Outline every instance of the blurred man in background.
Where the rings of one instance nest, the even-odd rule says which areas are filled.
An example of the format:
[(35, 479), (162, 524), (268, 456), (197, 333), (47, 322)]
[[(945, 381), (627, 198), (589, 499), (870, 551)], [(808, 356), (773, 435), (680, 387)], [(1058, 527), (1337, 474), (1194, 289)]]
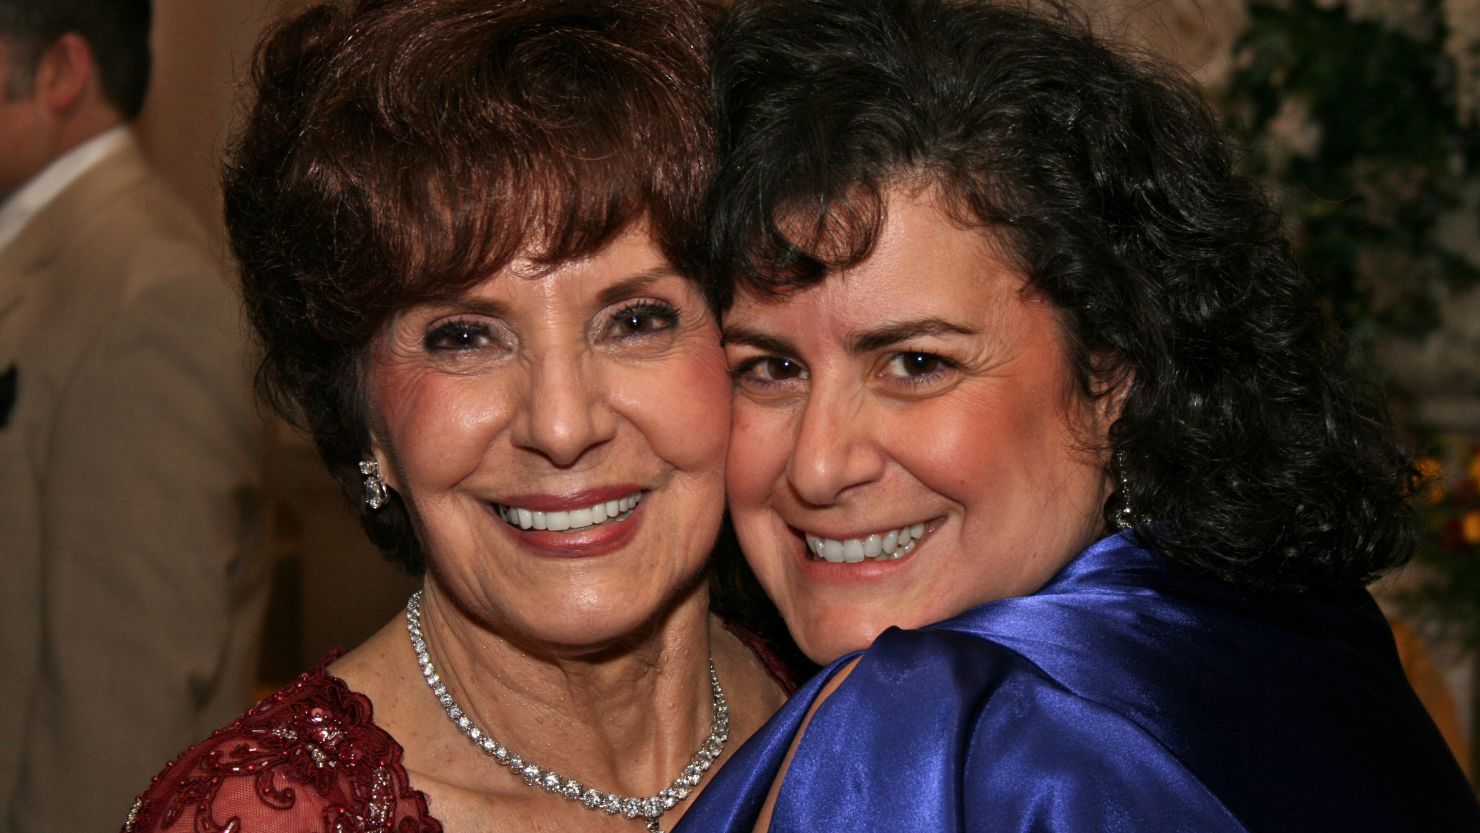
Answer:
[(0, 568), (0, 833), (118, 830), (137, 790), (179, 748), (239, 712), (250, 696), (266, 584), (256, 539), (261, 426), (250, 396), (250, 362), (239, 332), (239, 316), (220, 263), (189, 209), (148, 170), (130, 126), (142, 106), (150, 66), (148, 0), (0, 0)]

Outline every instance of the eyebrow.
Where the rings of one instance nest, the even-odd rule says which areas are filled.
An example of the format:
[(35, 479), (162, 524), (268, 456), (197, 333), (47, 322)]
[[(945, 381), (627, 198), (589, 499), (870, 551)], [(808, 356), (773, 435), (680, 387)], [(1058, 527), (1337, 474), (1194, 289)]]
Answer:
[[(952, 334), (965, 335), (978, 335), (978, 330), (937, 317), (928, 317), (887, 324), (879, 328), (864, 331), (851, 336), (846, 345), (849, 352), (855, 354), (867, 353), (903, 341), (924, 336)], [(722, 344), (727, 345), (735, 344), (749, 346), (765, 352), (786, 355), (794, 355), (799, 351), (792, 343), (783, 337), (738, 325), (724, 327)]]
[(598, 302), (603, 306), (626, 300), (642, 292), (654, 283), (664, 278), (673, 277), (684, 278), (671, 265), (663, 264), (638, 272), (604, 288), (598, 294)]
[(752, 347), (763, 352), (784, 355), (795, 355), (798, 351), (795, 346), (783, 338), (742, 326), (724, 326), (721, 340), (722, 346), (741, 345)]
[(856, 354), (870, 352), (903, 341), (924, 336), (933, 336), (953, 334), (970, 336), (980, 334), (978, 330), (937, 317), (928, 317), (891, 323), (875, 329), (863, 331), (850, 336), (847, 345), (849, 352)]

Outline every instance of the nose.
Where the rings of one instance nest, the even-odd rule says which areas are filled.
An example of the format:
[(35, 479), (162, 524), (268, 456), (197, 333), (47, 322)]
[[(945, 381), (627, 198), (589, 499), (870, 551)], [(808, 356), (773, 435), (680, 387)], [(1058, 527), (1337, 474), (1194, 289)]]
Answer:
[(836, 504), (851, 490), (877, 481), (883, 476), (885, 455), (874, 434), (874, 424), (865, 416), (861, 403), (844, 392), (830, 392), (815, 388), (801, 413), (788, 463), (787, 475), (797, 496), (814, 507)]
[(530, 377), (521, 414), (516, 418), (512, 437), (515, 445), (546, 458), (557, 467), (570, 467), (614, 437), (617, 420), (599, 367), (593, 367), (589, 357), (578, 357), (550, 355), (536, 364)]

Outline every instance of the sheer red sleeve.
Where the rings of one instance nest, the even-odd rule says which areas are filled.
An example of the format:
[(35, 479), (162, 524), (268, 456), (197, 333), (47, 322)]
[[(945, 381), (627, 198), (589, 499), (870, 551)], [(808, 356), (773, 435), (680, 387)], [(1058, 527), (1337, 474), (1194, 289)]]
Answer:
[(430, 816), (425, 796), (409, 786), (399, 744), (372, 721), (371, 702), (323, 670), (333, 655), (315, 671), (307, 673), (168, 765), (134, 804), (122, 833), (441, 833), (441, 824)]

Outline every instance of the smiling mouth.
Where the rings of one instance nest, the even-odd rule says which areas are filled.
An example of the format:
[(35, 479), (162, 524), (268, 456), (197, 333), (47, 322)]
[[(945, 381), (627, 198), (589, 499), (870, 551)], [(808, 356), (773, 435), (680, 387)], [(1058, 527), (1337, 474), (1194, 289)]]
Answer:
[(804, 532), (809, 557), (813, 560), (821, 560), (833, 563), (857, 563), (865, 561), (891, 561), (910, 554), (927, 531), (926, 521), (876, 533), (860, 538), (834, 539)]
[(533, 530), (562, 532), (583, 530), (592, 527), (624, 520), (631, 515), (644, 496), (640, 491), (622, 498), (596, 503), (590, 506), (566, 511), (545, 511), (533, 510), (501, 504), (494, 504), (497, 513), (507, 523), (522, 530)]

